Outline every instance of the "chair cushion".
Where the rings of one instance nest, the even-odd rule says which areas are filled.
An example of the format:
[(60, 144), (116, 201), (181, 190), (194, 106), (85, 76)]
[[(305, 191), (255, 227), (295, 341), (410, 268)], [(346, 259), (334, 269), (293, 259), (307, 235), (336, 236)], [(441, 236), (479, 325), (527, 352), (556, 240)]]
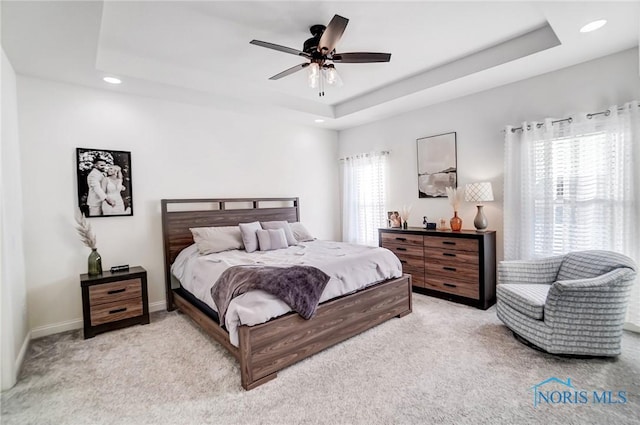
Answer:
[(497, 298), (498, 302), (503, 302), (519, 312), (533, 319), (542, 320), (544, 315), (544, 307), (549, 290), (552, 285), (540, 284), (501, 284), (497, 286)]
[(566, 254), (561, 264), (556, 280), (570, 280), (591, 278), (603, 275), (617, 268), (630, 268), (635, 270), (635, 265), (629, 257), (611, 251), (594, 250), (590, 251), (579, 251)]

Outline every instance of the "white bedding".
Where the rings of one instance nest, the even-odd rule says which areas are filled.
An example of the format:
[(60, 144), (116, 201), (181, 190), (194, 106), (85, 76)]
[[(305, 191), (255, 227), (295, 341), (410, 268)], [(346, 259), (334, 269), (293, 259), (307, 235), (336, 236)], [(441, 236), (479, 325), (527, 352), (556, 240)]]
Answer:
[[(201, 256), (194, 244), (186, 248), (178, 255), (170, 270), (180, 281), (183, 287), (216, 311), (217, 309), (211, 295), (211, 289), (224, 270), (231, 266), (247, 264), (286, 265), (310, 265), (320, 269), (331, 277), (321, 297), (320, 302), (353, 292), (370, 285), (387, 279), (400, 277), (402, 273), (401, 263), (392, 252), (384, 248), (356, 245), (339, 242), (317, 241), (304, 242), (286, 249), (248, 253), (243, 250), (235, 250)], [(226, 314), (225, 323), (232, 344), (238, 347), (238, 326), (243, 325), (253, 325), (262, 323), (291, 311), (288, 305), (274, 296), (259, 290), (245, 293), (231, 301)]]

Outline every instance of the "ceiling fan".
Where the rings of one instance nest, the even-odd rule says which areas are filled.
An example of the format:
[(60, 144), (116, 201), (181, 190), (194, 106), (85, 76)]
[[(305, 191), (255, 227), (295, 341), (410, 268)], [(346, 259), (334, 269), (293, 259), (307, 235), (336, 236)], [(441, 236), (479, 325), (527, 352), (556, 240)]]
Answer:
[(336, 14), (327, 26), (321, 25), (314, 25), (310, 27), (310, 32), (314, 36), (304, 41), (303, 51), (259, 40), (253, 40), (249, 43), (259, 46), (303, 57), (310, 61), (292, 67), (269, 78), (271, 80), (277, 80), (306, 68), (309, 68), (309, 85), (313, 88), (319, 87), (319, 96), (324, 96), (324, 81), (331, 85), (341, 83), (333, 63), (363, 63), (390, 62), (391, 53), (358, 52), (342, 53), (336, 53), (335, 47), (342, 36), (349, 21), (348, 19)]

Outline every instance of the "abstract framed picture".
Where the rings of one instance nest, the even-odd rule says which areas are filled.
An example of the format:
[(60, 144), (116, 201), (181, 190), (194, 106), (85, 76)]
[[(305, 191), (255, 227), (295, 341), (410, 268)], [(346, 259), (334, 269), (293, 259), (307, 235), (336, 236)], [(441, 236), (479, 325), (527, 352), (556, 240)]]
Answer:
[(456, 132), (444, 134), (417, 139), (418, 192), (419, 198), (431, 198), (446, 197), (446, 187), (457, 188), (457, 157)]
[(76, 148), (76, 161), (78, 205), (82, 213), (87, 217), (133, 216), (133, 207), (131, 153), (126, 151), (121, 151), (86, 148)]

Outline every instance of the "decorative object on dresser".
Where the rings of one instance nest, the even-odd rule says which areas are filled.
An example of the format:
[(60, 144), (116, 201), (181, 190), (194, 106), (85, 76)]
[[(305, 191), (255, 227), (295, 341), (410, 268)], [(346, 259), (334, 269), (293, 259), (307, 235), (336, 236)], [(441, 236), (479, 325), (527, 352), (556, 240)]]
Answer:
[(417, 157), (419, 198), (437, 198), (446, 196), (446, 187), (457, 188), (457, 183), (456, 132), (443, 134), (417, 139)]
[(177, 277), (172, 274), (171, 266), (182, 251), (194, 243), (189, 227), (196, 223), (200, 226), (236, 226), (245, 222), (286, 221), (290, 223), (299, 221), (299, 198), (234, 198), (229, 199), (180, 199), (162, 200), (162, 216), (167, 302), (167, 310), (178, 309), (190, 317), (210, 336), (218, 342), (234, 356), (240, 364), (241, 381), (243, 388), (250, 390), (276, 377), (278, 371), (333, 345), (395, 317), (403, 317), (411, 312), (411, 286), (410, 275), (388, 279), (352, 293), (322, 302), (311, 319), (307, 320), (292, 312), (255, 325), (239, 325), (238, 330), (238, 346), (232, 343), (229, 332), (221, 325), (217, 313), (195, 297), (181, 285)]
[(402, 264), (404, 273), (411, 274), (414, 291), (454, 301), (484, 309), (488, 308), (495, 303), (496, 269), (496, 231), (479, 232), (464, 230), (457, 232), (433, 230), (427, 230), (420, 228), (396, 229), (380, 228), (379, 233), (379, 245), (396, 253)]
[(465, 190), (465, 201), (470, 202), (476, 202), (477, 209), (477, 213), (474, 220), (474, 225), (478, 231), (485, 231), (488, 225), (488, 221), (483, 211), (483, 202), (487, 202), (494, 201), (492, 186), (490, 182), (479, 182), (477, 183), (471, 183), (466, 185)]
[(450, 221), (451, 231), (460, 231), (462, 228), (462, 219), (458, 217), (458, 212), (460, 204), (462, 199), (463, 191), (455, 188), (446, 187), (447, 196), (452, 207), (454, 211), (454, 215)]
[(84, 335), (85, 339), (94, 337), (96, 334), (137, 324), (149, 324), (149, 316), (147, 286), (147, 274), (144, 268), (137, 266), (131, 268), (127, 271), (115, 272), (105, 272), (99, 276), (80, 275), (83, 305)]
[(412, 209), (412, 205), (403, 205), (402, 209), (401, 210), (401, 214), (402, 228), (406, 229), (407, 227), (408, 229), (408, 220)]
[(90, 217), (125, 216), (132, 216), (133, 212), (131, 172), (131, 153), (126, 151), (104, 150), (88, 148), (76, 148), (76, 163), (78, 198), (78, 206), (85, 216)]
[(91, 252), (88, 258), (88, 275), (93, 276), (100, 275), (102, 272), (101, 256), (97, 251), (97, 241), (95, 235), (92, 230), (90, 225), (83, 214), (79, 210), (75, 217), (77, 225), (76, 229), (84, 245), (90, 248)]
[(387, 211), (388, 221), (388, 227), (394, 228), (398, 228), (402, 227), (401, 224), (401, 218), (400, 214), (396, 211), (389, 211), (388, 213)]

